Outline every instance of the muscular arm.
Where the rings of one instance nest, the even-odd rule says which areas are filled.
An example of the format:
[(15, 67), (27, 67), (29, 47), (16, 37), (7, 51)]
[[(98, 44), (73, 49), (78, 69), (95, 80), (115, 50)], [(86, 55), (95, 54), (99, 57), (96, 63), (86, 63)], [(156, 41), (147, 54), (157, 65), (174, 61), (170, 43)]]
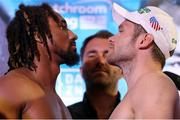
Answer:
[(1, 84), (0, 87), (0, 116), (1, 120), (3, 117), (3, 119), (14, 118), (18, 118), (19, 113), (18, 112), (19, 110), (15, 104), (15, 100), (17, 97), (15, 99), (13, 95), (11, 98), (11, 89), (8, 89), (8, 87), (2, 83), (0, 83)]
[[(173, 100), (167, 99), (166, 98), (164, 99), (163, 95), (156, 98), (152, 95), (152, 96), (148, 98), (144, 98), (144, 100), (142, 100), (139, 106), (139, 109), (137, 106), (137, 110), (136, 117), (139, 118), (151, 118), (155, 119), (156, 118), (167, 118), (165, 119), (169, 118), (173, 118), (174, 114), (174, 105)], [(152, 98), (153, 97), (155, 98)]]
[(36, 98), (32, 96), (37, 96), (38, 92), (39, 93), (36, 88), (31, 85), (29, 81), (24, 79), (25, 78), (20, 78), (12, 76), (7, 76), (0, 78), (0, 118), (9, 118), (13, 119), (18, 118), (22, 118), (22, 113), (26, 103), (26, 101), (31, 101), (29, 100), (34, 99)]

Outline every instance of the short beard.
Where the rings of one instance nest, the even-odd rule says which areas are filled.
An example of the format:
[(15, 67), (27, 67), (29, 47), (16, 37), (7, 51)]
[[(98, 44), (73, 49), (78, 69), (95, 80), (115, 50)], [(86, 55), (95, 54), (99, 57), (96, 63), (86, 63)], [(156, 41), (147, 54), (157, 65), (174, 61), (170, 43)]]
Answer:
[[(97, 83), (86, 83), (87, 90), (88, 89), (92, 91), (95, 90), (104, 90), (104, 91), (109, 88), (110, 84), (111, 83), (108, 84), (100, 82), (99, 83), (95, 82)], [(85, 80), (85, 82), (86, 82), (86, 81)]]
[(78, 53), (77, 53), (75, 49), (75, 51), (71, 51), (70, 47), (67, 52), (62, 51), (61, 53), (61, 57), (64, 59), (64, 63), (69, 66), (72, 67), (70, 66), (77, 65), (78, 64), (80, 59)]

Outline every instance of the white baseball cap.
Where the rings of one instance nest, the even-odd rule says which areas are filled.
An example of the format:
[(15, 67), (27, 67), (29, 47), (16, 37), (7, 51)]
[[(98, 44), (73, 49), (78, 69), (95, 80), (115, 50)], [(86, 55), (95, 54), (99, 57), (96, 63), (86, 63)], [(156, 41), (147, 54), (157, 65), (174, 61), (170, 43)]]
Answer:
[(176, 48), (177, 40), (177, 31), (175, 25), (174, 21), (173, 23), (173, 18), (170, 16), (165, 12), (159, 8), (152, 6), (148, 6), (144, 8), (142, 8), (137, 11), (130, 12), (120, 6), (116, 3), (113, 3), (112, 14), (114, 21), (119, 25), (126, 19), (142, 26), (146, 31), (148, 33), (152, 34), (154, 37), (154, 41), (156, 44), (160, 49), (164, 55), (166, 59), (169, 57), (170, 57), (170, 51), (174, 50)]

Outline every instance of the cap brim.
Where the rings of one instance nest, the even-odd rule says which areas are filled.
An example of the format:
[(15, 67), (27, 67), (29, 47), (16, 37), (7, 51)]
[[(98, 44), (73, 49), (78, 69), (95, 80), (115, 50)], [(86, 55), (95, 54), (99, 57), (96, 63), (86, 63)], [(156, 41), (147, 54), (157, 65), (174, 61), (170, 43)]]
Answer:
[(112, 12), (112, 14), (113, 18), (117, 25), (120, 25), (125, 19), (125, 17), (124, 16), (128, 14), (128, 11), (125, 9), (121, 7), (116, 3), (113, 3)]
[(133, 22), (137, 24), (138, 24), (142, 23), (140, 22), (141, 18), (140, 19), (136, 12), (132, 12), (134, 13), (128, 11), (122, 7), (117, 4), (118, 3), (113, 3), (112, 12), (113, 20), (117, 23), (115, 24), (119, 25), (126, 19)]
[(112, 12), (112, 14), (113, 18), (117, 25), (119, 25), (127, 18), (125, 16), (129, 14), (129, 12), (125, 9), (121, 7), (116, 3), (113, 3)]

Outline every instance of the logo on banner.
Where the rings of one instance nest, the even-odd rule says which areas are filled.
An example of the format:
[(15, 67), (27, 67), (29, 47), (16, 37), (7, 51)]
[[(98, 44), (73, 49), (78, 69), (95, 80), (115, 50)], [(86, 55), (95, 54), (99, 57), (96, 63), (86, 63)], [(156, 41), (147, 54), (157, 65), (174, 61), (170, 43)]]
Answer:
[(69, 28), (72, 29), (93, 30), (101, 29), (105, 29), (107, 28), (108, 16), (107, 16), (109, 11), (110, 14), (111, 0), (97, 0), (99, 1), (93, 0), (79, 0), (75, 2), (73, 2), (73, 3), (69, 1), (65, 1), (64, 4), (54, 4), (53, 7), (57, 12), (62, 14), (67, 21), (68, 25)]

